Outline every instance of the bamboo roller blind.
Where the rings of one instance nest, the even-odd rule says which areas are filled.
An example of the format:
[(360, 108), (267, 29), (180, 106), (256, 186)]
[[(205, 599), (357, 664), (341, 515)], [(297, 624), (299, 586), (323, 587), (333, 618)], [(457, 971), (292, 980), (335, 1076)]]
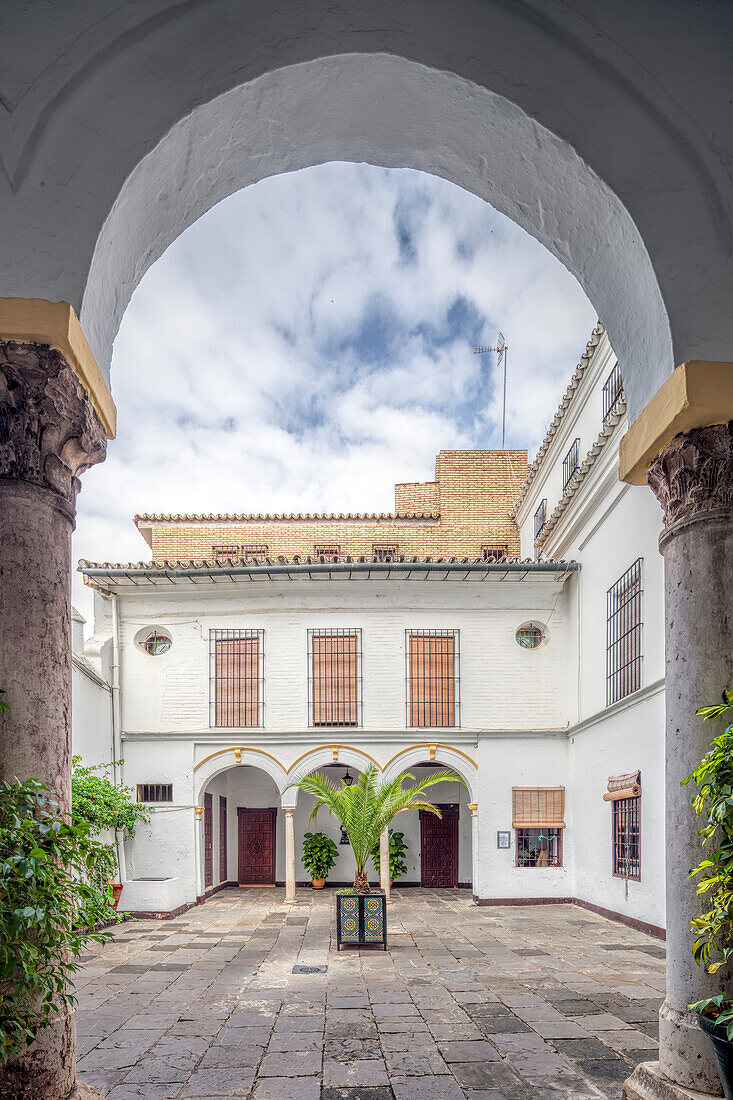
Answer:
[(216, 726), (249, 727), (259, 725), (259, 637), (246, 638), (217, 639), (215, 643), (215, 680), (216, 684), (215, 705), (216, 710), (215, 721)]
[(544, 826), (555, 828), (565, 828), (564, 809), (565, 787), (542, 788), (512, 787), (513, 803), (513, 828), (537, 828)]
[(313, 725), (358, 725), (358, 672), (357, 668), (358, 642), (356, 633), (339, 634), (315, 634), (312, 639), (312, 675)]
[(414, 633), (409, 635), (409, 724), (416, 727), (446, 727), (455, 725), (455, 638), (449, 634), (422, 634)]

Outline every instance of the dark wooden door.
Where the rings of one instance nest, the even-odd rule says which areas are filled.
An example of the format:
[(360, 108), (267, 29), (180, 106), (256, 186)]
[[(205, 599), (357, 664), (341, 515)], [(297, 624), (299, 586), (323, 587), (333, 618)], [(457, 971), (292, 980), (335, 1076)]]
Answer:
[(276, 808), (254, 809), (239, 807), (237, 811), (238, 815), (238, 881), (240, 885), (275, 885), (276, 829)]
[(220, 882), (226, 882), (228, 878), (227, 843), (227, 798), (220, 795), (219, 800), (219, 876)]
[(213, 886), (213, 796), (205, 793), (204, 800), (204, 873), (205, 887)]
[(421, 885), (425, 887), (442, 888), (455, 888), (458, 884), (458, 828), (459, 814), (458, 807), (454, 805), (438, 805), (442, 815), (441, 819), (428, 811), (420, 811), (421, 843)]

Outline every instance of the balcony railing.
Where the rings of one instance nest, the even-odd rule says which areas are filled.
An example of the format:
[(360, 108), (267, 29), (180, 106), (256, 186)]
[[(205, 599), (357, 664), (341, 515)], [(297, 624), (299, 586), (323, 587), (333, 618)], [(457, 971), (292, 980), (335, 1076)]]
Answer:
[(579, 465), (579, 447), (580, 439), (576, 438), (570, 448), (563, 461), (563, 491), (566, 489)]
[(617, 408), (624, 395), (623, 382), (621, 371), (618, 362), (617, 362), (603, 387), (603, 424), (605, 425), (608, 420), (617, 410)]

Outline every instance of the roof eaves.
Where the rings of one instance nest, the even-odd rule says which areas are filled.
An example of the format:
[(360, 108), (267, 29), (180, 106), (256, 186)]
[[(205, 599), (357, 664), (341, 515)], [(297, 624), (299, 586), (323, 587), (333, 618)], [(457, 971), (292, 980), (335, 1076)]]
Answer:
[(527, 494), (555, 435), (559, 428), (572, 402), (581, 380), (591, 363), (601, 339), (605, 331), (604, 326), (598, 321), (584, 352), (571, 378), (566, 390), (534, 460), (529, 469), (526, 479), (514, 504), (509, 512), (509, 519), (516, 520), (516, 514)]
[(536, 541), (537, 546), (542, 547), (560, 520), (603, 450), (613, 435), (616, 427), (624, 417), (626, 410), (626, 401), (622, 399), (618, 402), (615, 412), (611, 415), (591, 448), (576, 470)]
[(436, 521), (440, 519), (440, 514), (432, 512), (417, 513), (297, 513), (281, 514), (135, 514), (134, 519), (135, 525), (154, 523), (195, 523), (218, 522), (234, 523), (257, 522), (307, 522), (338, 521), (345, 522), (386, 521), (402, 522), (431, 520)]

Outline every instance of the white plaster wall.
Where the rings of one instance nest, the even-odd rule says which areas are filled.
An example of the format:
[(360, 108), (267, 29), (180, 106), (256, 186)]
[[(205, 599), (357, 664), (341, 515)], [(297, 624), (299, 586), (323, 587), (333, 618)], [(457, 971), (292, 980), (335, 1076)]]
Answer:
[[(546, 728), (562, 728), (568, 724), (568, 606), (565, 592), (548, 576), (478, 583), (471, 581), (293, 581), (228, 587), (226, 596), (187, 586), (164, 592), (145, 590), (121, 597), (122, 733), (193, 731), (214, 734), (209, 724), (209, 630), (236, 627), (265, 630), (265, 730), (308, 732), (307, 634), (308, 628), (358, 628), (362, 630), (363, 729), (398, 730), (405, 728), (405, 629), (448, 628), (460, 630), (460, 676), (461, 726), (464, 730)], [(151, 658), (133, 641), (139, 630), (155, 625), (166, 626), (174, 641), (168, 653)], [(516, 628), (529, 619), (549, 624), (549, 642), (533, 654), (519, 648), (515, 640)]]
[(87, 674), (76, 665), (72, 664), (72, 754), (81, 756), (85, 765), (111, 762), (113, 753), (112, 744), (112, 715), (111, 692)]
[[(584, 822), (574, 813), (568, 759), (568, 744), (565, 736), (506, 737), (496, 736), (482, 740), (479, 746), (478, 877), (474, 892), (480, 898), (517, 898), (572, 897), (574, 893), (574, 866), (572, 846), (572, 831), (584, 828)], [(564, 786), (566, 790), (565, 804), (566, 824), (563, 840), (563, 866), (559, 868), (545, 867), (528, 868), (515, 866), (516, 847), (512, 819), (512, 786)], [(508, 850), (496, 848), (498, 830), (511, 831), (511, 846)]]
[[(571, 736), (569, 748), (570, 782), (572, 793), (572, 813), (575, 826), (570, 835), (577, 897), (608, 909), (661, 927), (665, 926), (665, 890), (664, 697), (661, 687), (652, 695), (630, 702), (603, 719), (588, 725)], [(628, 892), (624, 880), (613, 877), (611, 869), (611, 804), (603, 801), (608, 776), (628, 773), (637, 769), (641, 770), (642, 793), (641, 804), (641, 882), (628, 882)]]

